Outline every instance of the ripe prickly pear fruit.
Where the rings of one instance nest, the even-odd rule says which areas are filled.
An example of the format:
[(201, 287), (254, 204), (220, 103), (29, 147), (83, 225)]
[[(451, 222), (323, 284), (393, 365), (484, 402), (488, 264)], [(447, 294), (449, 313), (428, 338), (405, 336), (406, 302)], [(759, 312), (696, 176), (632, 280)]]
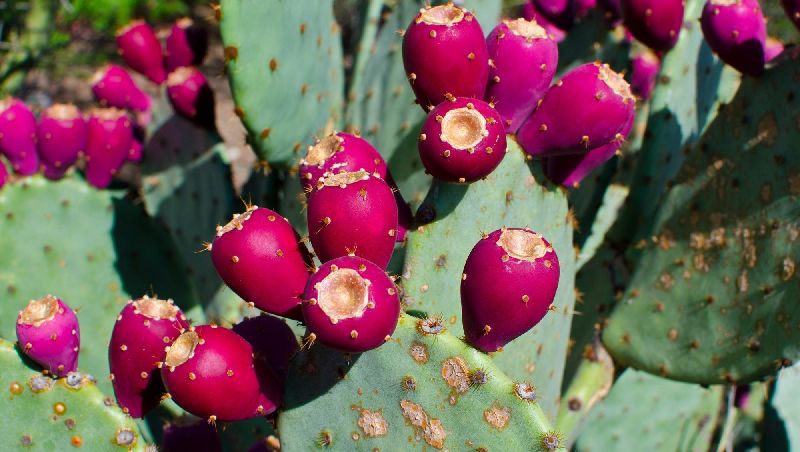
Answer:
[(362, 352), (379, 347), (392, 335), (396, 327), (400, 311), (399, 296), (395, 284), (382, 268), (365, 259), (352, 255), (337, 258), (323, 264), (309, 280), (305, 290), (303, 306), (303, 313), (306, 324), (317, 340), (333, 348), (348, 352)]
[(634, 117), (631, 117), (619, 137), (609, 144), (593, 149), (584, 154), (577, 154), (546, 158), (543, 162), (544, 173), (554, 183), (567, 187), (578, 187), (579, 183), (590, 173), (605, 163), (621, 151), (621, 147), (629, 134), (634, 122)]
[(549, 89), (537, 108), (520, 128), (517, 134), (519, 143), (527, 153), (535, 157), (547, 157), (587, 152), (590, 149), (606, 145), (617, 138), (626, 124), (634, 114), (635, 100), (628, 84), (621, 75), (615, 72), (607, 65), (596, 63), (588, 63), (571, 70)]
[(701, 17), (701, 27), (706, 41), (720, 59), (740, 72), (749, 75), (757, 76), (763, 73), (765, 61), (766, 31), (766, 20), (757, 0), (708, 0), (705, 5)]
[(210, 424), (204, 419), (199, 419), (193, 416), (186, 415), (169, 421), (164, 427), (162, 440), (158, 450), (162, 452), (192, 452), (196, 451), (211, 452), (222, 452), (221, 442), (215, 425)]
[(61, 378), (77, 369), (80, 343), (80, 331), (77, 317), (70, 307), (61, 300), (51, 295), (47, 295), (41, 299), (33, 300), (19, 313), (16, 324), (16, 333), (20, 349), (30, 358), (42, 366), (46, 372)]
[(786, 13), (793, 22), (798, 29), (800, 29), (800, 0), (780, 0)]
[(422, 162), (427, 172), (437, 179), (459, 183), (470, 183), (487, 176), (499, 165), (505, 155), (507, 145), (504, 127), (499, 113), (490, 105), (478, 99), (466, 98), (457, 98), (450, 101), (445, 101), (432, 110), (423, 124), (419, 138), (418, 147)]
[(369, 142), (358, 136), (337, 131), (309, 147), (306, 156), (300, 161), (299, 170), (301, 182), (307, 192), (322, 186), (324, 178), (328, 175), (337, 173), (364, 170), (385, 180), (393, 190), (395, 199), (398, 209), (399, 223), (396, 241), (400, 242), (404, 240), (407, 231), (411, 224), (412, 215), (409, 207), (397, 187), (385, 161), (379, 153)]
[(644, 100), (649, 99), (655, 87), (661, 64), (660, 60), (656, 54), (648, 49), (644, 49), (634, 56), (631, 61), (631, 89), (633, 94)]
[(527, 21), (521, 18), (514, 20), (504, 20), (491, 32), (487, 39), (490, 61), (489, 83), (484, 98), (494, 104), (496, 109), (501, 116), (507, 132), (514, 133), (535, 108), (539, 100), (543, 97), (550, 85), (558, 65), (558, 45), (535, 20)]
[(542, 235), (527, 229), (508, 228), (497, 230), (485, 236), (474, 247), (467, 258), (461, 284), (462, 319), (466, 340), (476, 348), (485, 352), (494, 352), (532, 328), (545, 316), (553, 302), (558, 286), (560, 269), (558, 258), (553, 248)]
[(142, 143), (138, 138), (134, 137), (134, 138), (131, 142), (131, 146), (129, 150), (127, 157), (126, 155), (126, 160), (132, 162), (137, 162), (141, 161), (142, 157), (143, 157), (144, 147)]
[(166, 72), (164, 68), (161, 46), (159, 41), (151, 27), (143, 21), (133, 21), (118, 31), (116, 35), (116, 41), (119, 53), (127, 65), (157, 84), (162, 84), (166, 79)]
[(307, 218), (309, 234), (314, 251), (322, 262), (353, 253), (370, 261), (383, 268), (387, 266), (392, 254), (398, 227), (398, 212), (392, 190), (385, 181), (365, 171), (336, 173), (325, 178), (321, 187), (311, 193), (308, 199)]
[(771, 37), (767, 37), (765, 44), (765, 62), (769, 63), (774, 59), (778, 57), (784, 50), (784, 44), (779, 40)]
[(224, 282), (238, 295), (247, 302), (264, 311), (281, 316), (301, 320), (300, 301), (313, 264), (304, 245), (300, 244), (300, 238), (291, 225), (285, 218), (270, 209), (251, 206), (243, 213), (234, 215), (231, 221), (224, 226), (218, 226), (215, 239), (210, 247), (213, 265)]
[(130, 109), (144, 112), (149, 110), (151, 106), (151, 99), (145, 92), (141, 90), (127, 71), (118, 65), (110, 64), (96, 71), (92, 77), (90, 83), (95, 98), (104, 106), (126, 109)]
[(537, 8), (533, 0), (529, 0), (522, 6), (522, 17), (526, 20), (535, 22), (546, 30), (547, 34), (558, 44), (566, 38), (566, 32), (554, 24), (543, 15)]
[(572, 0), (572, 7), (575, 18), (579, 19), (587, 15), (590, 10), (594, 9), (597, 5), (597, 0)]
[(194, 122), (200, 126), (210, 130), (214, 130), (215, 119), (214, 96), (205, 76), (196, 67), (179, 67), (169, 74), (167, 81), (167, 93), (173, 107), (178, 113)]
[(294, 333), (285, 321), (267, 314), (245, 319), (233, 327), (233, 331), (248, 341), (253, 348), (255, 354), (266, 360), (280, 380), (284, 382), (288, 373), (289, 363), (293, 356), (300, 350)]
[(62, 178), (66, 171), (75, 163), (79, 156), (86, 149), (87, 135), (87, 124), (80, 111), (73, 104), (55, 104), (43, 111), (40, 117), (37, 132), (37, 144), (39, 156), (44, 167), (44, 176), (54, 180)]
[(165, 42), (165, 64), (168, 72), (173, 72), (177, 67), (192, 66), (200, 66), (205, 58), (208, 47), (208, 34), (206, 29), (199, 25), (194, 23), (190, 18), (185, 17), (177, 20), (173, 25)]
[(683, 22), (684, 14), (684, 0), (619, 0), (625, 25), (635, 38), (652, 49), (659, 51), (666, 51), (671, 49), (677, 42)]
[(165, 391), (157, 364), (165, 359), (165, 347), (174, 341), (183, 330), (190, 327), (181, 310), (171, 301), (145, 296), (138, 299), (129, 301), (122, 310), (116, 320), (109, 345), (109, 362), (112, 382), (117, 402), (124, 412), (135, 418), (141, 418), (159, 404)]
[(443, 5), (423, 8), (412, 21), (405, 32), (402, 49), (405, 72), (420, 105), (428, 111), (448, 98), (457, 97), (481, 98), (485, 91), (488, 74), (488, 55), (485, 39), (479, 23), (472, 13), (450, 3)]
[(7, 170), (5, 162), (4, 163), (1, 159), (0, 162), (0, 188), (2, 188), (7, 182), (9, 177), (8, 170)]
[(105, 188), (110, 184), (113, 177), (125, 161), (130, 152), (133, 135), (132, 123), (125, 111), (113, 108), (93, 109), (89, 115), (85, 173), (87, 181), (92, 185), (98, 188)]
[(568, 30), (574, 25), (575, 17), (575, 13), (574, 6), (575, 0), (531, 0), (537, 11), (549, 21), (558, 27), (563, 30)]
[(39, 160), (36, 150), (36, 118), (23, 102), (15, 98), (8, 97), (0, 102), (0, 153), (4, 154), (10, 162), (15, 173), (22, 175), (33, 175), (39, 170)]
[(161, 364), (161, 376), (172, 399), (189, 413), (214, 421), (234, 421), (267, 415), (275, 411), (281, 401), (280, 384), (266, 361), (254, 358), (254, 350), (246, 340), (231, 330), (211, 325), (201, 325), (185, 331), (167, 347), (165, 360)]

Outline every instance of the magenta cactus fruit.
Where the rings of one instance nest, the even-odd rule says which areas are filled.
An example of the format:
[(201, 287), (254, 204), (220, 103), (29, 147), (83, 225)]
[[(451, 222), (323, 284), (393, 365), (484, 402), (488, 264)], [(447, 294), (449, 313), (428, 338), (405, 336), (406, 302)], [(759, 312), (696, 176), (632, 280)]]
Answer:
[(528, 0), (522, 7), (522, 17), (526, 20), (535, 22), (546, 30), (547, 34), (558, 44), (566, 38), (566, 32), (547, 19), (537, 8), (532, 0)]
[(383, 268), (387, 267), (393, 251), (398, 227), (398, 212), (393, 192), (385, 181), (365, 171), (357, 171), (333, 174), (323, 180), (322, 187), (312, 192), (308, 199), (307, 217), (310, 240), (317, 256), (323, 262), (352, 253), (368, 260)]
[(485, 236), (474, 246), (467, 259), (462, 277), (461, 288), (462, 318), (466, 341), (483, 352), (494, 352), (532, 328), (545, 316), (553, 302), (558, 286), (560, 270), (558, 258), (552, 246), (542, 235), (527, 229), (508, 228), (497, 230)]
[(782, 5), (788, 16), (793, 22), (798, 29), (800, 29), (800, 0), (781, 0)]
[(165, 391), (157, 364), (165, 359), (164, 347), (173, 342), (183, 330), (189, 328), (189, 324), (181, 310), (170, 301), (145, 296), (138, 299), (129, 301), (122, 310), (116, 320), (109, 345), (109, 362), (112, 382), (117, 402), (124, 412), (135, 418), (141, 418), (159, 404)]
[(478, 99), (466, 98), (458, 98), (442, 103), (430, 112), (421, 129), (418, 144), (421, 160), (427, 172), (437, 179), (459, 183), (470, 183), (487, 176), (501, 163), (506, 151), (506, 139), (505, 132), (500, 114), (490, 105)]
[(656, 85), (658, 74), (660, 70), (661, 62), (657, 55), (648, 49), (645, 49), (634, 56), (631, 61), (631, 82), (630, 84), (633, 94), (644, 100), (649, 99)]
[(270, 209), (251, 206), (243, 213), (234, 215), (231, 221), (224, 226), (218, 226), (214, 243), (210, 246), (212, 262), (223, 281), (237, 294), (247, 302), (264, 311), (274, 314), (299, 320), (301, 319), (300, 308), (301, 299), (312, 265), (310, 257), (298, 235), (286, 219)]
[(668, 51), (677, 43), (683, 22), (684, 14), (684, 0), (620, 0), (620, 4), (624, 22), (627, 28), (636, 39), (654, 50), (661, 51)]
[(575, 18), (579, 19), (587, 15), (590, 10), (594, 9), (597, 5), (597, 0), (572, 0), (572, 7)]
[(629, 85), (620, 74), (613, 71), (609, 66), (598, 63), (589, 63), (576, 68), (566, 74), (548, 90), (537, 108), (520, 128), (517, 134), (519, 143), (527, 153), (535, 157), (547, 157), (586, 152), (590, 149), (605, 145), (616, 139), (626, 124), (634, 114), (635, 100)]
[(775, 38), (767, 37), (765, 44), (765, 62), (770, 62), (781, 54), (782, 54), (785, 48), (783, 42)]
[(197, 66), (201, 65), (206, 55), (208, 47), (208, 34), (206, 29), (199, 25), (194, 23), (192, 19), (184, 17), (177, 20), (173, 25), (165, 42), (165, 57), (164, 59), (167, 71), (172, 72), (178, 67), (191, 66)]
[(98, 188), (106, 188), (111, 182), (113, 177), (125, 161), (131, 149), (133, 138), (132, 123), (125, 111), (111, 108), (105, 109), (95, 109), (90, 112), (88, 123), (88, 135), (86, 149), (86, 160), (85, 173), (87, 181), (92, 185)]
[(80, 331), (77, 317), (70, 307), (61, 300), (51, 295), (47, 295), (41, 299), (33, 300), (19, 313), (16, 324), (16, 333), (20, 349), (30, 358), (44, 368), (45, 372), (59, 377), (63, 377), (77, 369), (80, 343)]
[(363, 170), (377, 175), (386, 181), (388, 170), (386, 163), (378, 151), (366, 140), (358, 136), (342, 132), (338, 132), (330, 135), (310, 146), (306, 155), (300, 162), (299, 169), (300, 178), (307, 191), (322, 186), (324, 178), (328, 175), (343, 172), (349, 172)]
[(562, 30), (568, 30), (574, 25), (575, 17), (575, 6), (576, 0), (532, 0), (535, 9), (543, 16)]
[(141, 161), (142, 157), (143, 157), (144, 147), (141, 141), (134, 137), (134, 138), (131, 142), (131, 146), (127, 155), (126, 160), (132, 162), (137, 162)]
[(513, 134), (534, 109), (549, 87), (558, 65), (558, 47), (556, 41), (549, 36), (544, 28), (537, 24), (535, 20), (528, 21), (521, 18), (514, 20), (504, 20), (488, 35), (487, 44), (491, 61), (490, 66), (489, 81), (484, 99), (494, 104), (495, 108), (502, 118), (506, 131)]
[(173, 107), (178, 113), (207, 129), (213, 129), (215, 121), (214, 96), (205, 76), (196, 67), (179, 67), (169, 74), (167, 81), (167, 93)]
[(210, 452), (222, 452), (222, 446), (220, 438), (217, 432), (217, 427), (206, 420), (187, 415), (182, 417), (170, 420), (164, 427), (162, 439), (158, 450), (164, 452), (193, 452), (197, 451)]
[(402, 49), (405, 72), (420, 105), (429, 110), (448, 98), (457, 97), (481, 98), (485, 91), (488, 74), (488, 54), (485, 39), (479, 23), (472, 13), (450, 3), (443, 5), (423, 8), (412, 21), (405, 32)]
[(0, 101), (0, 153), (4, 154), (11, 164), (15, 173), (22, 175), (33, 175), (39, 170), (39, 159), (36, 150), (37, 131), (36, 118), (27, 106), (19, 99), (9, 97)]
[(245, 319), (233, 327), (233, 331), (238, 334), (250, 343), (256, 355), (264, 359), (270, 366), (279, 378), (281, 382), (285, 381), (289, 368), (289, 363), (293, 356), (300, 350), (294, 333), (285, 321), (271, 315), (263, 314), (256, 317)]
[(118, 65), (109, 64), (95, 72), (90, 81), (91, 86), (94, 96), (103, 106), (135, 110), (144, 112), (149, 110), (151, 106), (151, 99), (145, 92), (141, 90), (127, 71)]
[(161, 376), (172, 399), (189, 413), (214, 421), (233, 421), (268, 415), (276, 410), (281, 401), (280, 383), (266, 362), (255, 357), (253, 348), (246, 340), (231, 330), (211, 325), (201, 325), (185, 331), (167, 347), (165, 360), (161, 364)]
[(609, 160), (615, 155), (621, 152), (621, 147), (631, 130), (634, 122), (634, 117), (631, 117), (617, 139), (606, 145), (591, 150), (584, 154), (577, 154), (545, 158), (542, 164), (546, 175), (553, 182), (566, 187), (577, 187), (586, 176)]
[(319, 341), (333, 348), (348, 352), (363, 352), (378, 347), (391, 337), (396, 327), (400, 311), (400, 303), (397, 289), (391, 278), (384, 272), (382, 268), (367, 260), (356, 256), (343, 256), (325, 263), (318, 270), (309, 280), (304, 294), (303, 313), (307, 327)]
[(9, 177), (8, 170), (5, 163), (1, 159), (0, 161), (0, 188), (2, 188), (8, 181)]
[(133, 21), (118, 31), (116, 35), (116, 41), (119, 53), (127, 65), (157, 84), (162, 84), (166, 79), (166, 72), (164, 68), (161, 45), (152, 28), (143, 21)]
[(73, 104), (55, 104), (43, 111), (40, 117), (37, 132), (37, 144), (39, 156), (44, 167), (44, 175), (51, 179), (60, 179), (71, 166), (75, 163), (79, 156), (86, 149), (87, 135), (87, 127), (86, 122), (81, 113)]
[(766, 20), (757, 0), (708, 0), (705, 5), (701, 17), (701, 25), (705, 40), (722, 61), (744, 74), (757, 76), (763, 73), (765, 61), (766, 33)]

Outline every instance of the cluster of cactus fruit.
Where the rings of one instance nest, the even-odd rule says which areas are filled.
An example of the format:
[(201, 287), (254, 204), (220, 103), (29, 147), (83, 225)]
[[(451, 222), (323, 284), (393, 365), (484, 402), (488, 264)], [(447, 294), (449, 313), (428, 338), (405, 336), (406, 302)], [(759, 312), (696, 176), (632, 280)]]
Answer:
[[(476, 5), (365, 2), (357, 63), (345, 88), (338, 28), (327, 0), (309, 10), (301, 1), (225, 0), (216, 7), (236, 109), (268, 174), (254, 173), (240, 196), (257, 199), (226, 223), (198, 234), (204, 240), (199, 257), (214, 274), (175, 258), (193, 219), (168, 219), (170, 237), (144, 212), (129, 210), (131, 191), (93, 191), (87, 205), (107, 204), (105, 223), (140, 226), (164, 254), (124, 254), (120, 239), (86, 255), (43, 242), (43, 261), (54, 272), (79, 260), (121, 266), (106, 256), (136, 256), (130, 268), (113, 270), (112, 292), (96, 307), (76, 298), (81, 282), (53, 282), (48, 295), (18, 306), (16, 352), (34, 361), (18, 362), (11, 345), (0, 340), (0, 361), (14, 362), (8, 385), (12, 395), (60, 397), (55, 385), (113, 389), (117, 407), (93, 388), (71, 397), (102, 418), (101, 428), (69, 437), (74, 447), (99, 439), (133, 450), (157, 441), (166, 450), (237, 450), (382, 449), (633, 450), (709, 449), (712, 441), (731, 442), (728, 423), (744, 422), (749, 404), (773, 404), (792, 423), (777, 399), (746, 402), (733, 395), (764, 390), (778, 370), (798, 359), (788, 344), (798, 339), (797, 283), (799, 160), (785, 149), (796, 137), (792, 89), (800, 55), (771, 44), (758, 0), (530, 0), (521, 9), (520, 18), (499, 20), (500, 1), (491, 12)], [(72, 105), (54, 105), (36, 118), (22, 102), (11, 98), (0, 106), (0, 150), (18, 175), (29, 177), (41, 169), (45, 178), (13, 178), (0, 200), (9, 232), (42, 220), (13, 212), (10, 202), (56, 214), (67, 238), (84, 231), (65, 211), (85, 186), (69, 168), (79, 162), (88, 185), (106, 189), (126, 159), (150, 166), (144, 135), (152, 136), (156, 102), (147, 90), (161, 84), (174, 110), (201, 134), (215, 134), (214, 94), (199, 68), (209, 46), (206, 31), (184, 18), (174, 23), (163, 44), (149, 25), (136, 21), (118, 32), (117, 44), (124, 63), (150, 81), (144, 90), (124, 68), (110, 63), (94, 75), (91, 89), (101, 106), (85, 117)], [(204, 157), (175, 162), (145, 183), (144, 203), (161, 218), (166, 208), (202, 194)], [(18, 299), (21, 263), (0, 248), (0, 282)], [(232, 212), (216, 200), (201, 199), (200, 215), (219, 223)], [(750, 98), (757, 94), (785, 98), (790, 113), (781, 117)], [(641, 397), (652, 397), (659, 432), (646, 439), (647, 425)], [(589, 64), (572, 57), (586, 32), (594, 33)], [(13, 429), (15, 444), (37, 445), (44, 433)], [(800, 2), (784, 1), (785, 10), (800, 28)], [(785, 369), (778, 380), (784, 394), (799, 384)], [(211, 301), (198, 295), (202, 284), (221, 288)], [(109, 373), (110, 387), (77, 369)], [(731, 207), (729, 190), (741, 190), (741, 206)], [(165, 180), (178, 186), (165, 196), (157, 191)], [(57, 402), (53, 420), (64, 414), (66, 402)], [(752, 149), (775, 154), (765, 164)], [(293, 89), (298, 108), (283, 105)], [(657, 408), (687, 395), (680, 407)], [(730, 404), (723, 401), (721, 383), (728, 385)], [(681, 100), (688, 85), (698, 97)], [(158, 280), (150, 270), (174, 272)], [(748, 422), (765, 422), (762, 412)], [(47, 200), (51, 189), (63, 198)]]

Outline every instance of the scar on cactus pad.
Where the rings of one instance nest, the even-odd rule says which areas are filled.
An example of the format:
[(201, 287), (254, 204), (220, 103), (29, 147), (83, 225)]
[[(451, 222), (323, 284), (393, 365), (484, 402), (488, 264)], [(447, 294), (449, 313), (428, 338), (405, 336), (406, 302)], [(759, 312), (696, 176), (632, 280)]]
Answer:
[(25, 354), (44, 368), (44, 372), (60, 377), (76, 370), (78, 361), (80, 342), (80, 332), (77, 318), (72, 310), (61, 300), (51, 295), (47, 295), (41, 299), (31, 300), (28, 304), (19, 314), (17, 319), (16, 332), (20, 347)]

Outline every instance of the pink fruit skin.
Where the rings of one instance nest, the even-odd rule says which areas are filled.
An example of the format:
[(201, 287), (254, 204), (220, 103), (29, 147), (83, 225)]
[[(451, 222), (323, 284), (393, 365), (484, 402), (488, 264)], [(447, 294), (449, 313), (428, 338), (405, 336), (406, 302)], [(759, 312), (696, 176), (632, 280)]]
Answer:
[(632, 58), (631, 65), (631, 90), (635, 95), (644, 100), (649, 99), (655, 87), (661, 64), (657, 55), (651, 51), (646, 50)]
[[(247, 341), (233, 331), (220, 327), (204, 325), (192, 328), (202, 342), (196, 345), (192, 355), (184, 362), (171, 368), (168, 361), (162, 364), (161, 373), (165, 386), (176, 403), (190, 413), (202, 418), (210, 418), (219, 421), (237, 421), (270, 414), (275, 411), (281, 402), (280, 385), (276, 377), (264, 362), (254, 359), (253, 349)], [(181, 338), (172, 343), (174, 347)]]
[(113, 64), (109, 64), (96, 72), (92, 78), (91, 85), (94, 96), (101, 104), (105, 106), (126, 109), (131, 109), (144, 112), (149, 110), (151, 106), (151, 100), (149, 96), (138, 87), (133, 79), (126, 70), (119, 66)]
[(562, 30), (568, 30), (574, 25), (575, 17), (574, 6), (575, 0), (531, 0), (537, 11)]
[(171, 72), (178, 67), (191, 66), (200, 66), (206, 56), (208, 45), (208, 33), (204, 28), (196, 24), (190, 18), (181, 18), (174, 23), (165, 42), (165, 57), (164, 59), (167, 71)]
[(135, 418), (141, 418), (159, 404), (165, 391), (157, 364), (165, 359), (164, 348), (177, 338), (182, 331), (190, 327), (184, 315), (171, 301), (146, 298), (128, 301), (116, 320), (109, 345), (109, 362), (115, 396), (118, 404), (126, 413)]
[(134, 138), (131, 142), (131, 146), (127, 155), (126, 160), (132, 162), (138, 162), (142, 160), (143, 154), (143, 145), (138, 139)]
[(706, 41), (720, 59), (740, 72), (749, 75), (757, 76), (763, 73), (765, 60), (766, 35), (766, 20), (757, 0), (740, 0), (736, 3), (728, 5), (722, 4), (715, 4), (710, 0), (705, 4), (701, 17), (701, 26)]
[(161, 85), (166, 79), (166, 73), (163, 63), (161, 45), (151, 27), (143, 21), (134, 21), (122, 28), (116, 35), (116, 41), (119, 53), (127, 65), (136, 71), (142, 74), (155, 83)]
[[(341, 132), (334, 133), (340, 142), (335, 153), (321, 161), (309, 161), (309, 155), (300, 161), (299, 172), (301, 183), (307, 191), (315, 190), (327, 174), (364, 170), (377, 175), (388, 183), (394, 192), (395, 200), (398, 208), (399, 224), (396, 241), (401, 242), (405, 239), (407, 231), (411, 226), (412, 216), (410, 208), (400, 192), (382, 156), (368, 141), (358, 136)], [(334, 140), (330, 136), (324, 140)]]
[(52, 296), (44, 297), (55, 303), (52, 317), (40, 322), (30, 323), (26, 322), (22, 311), (18, 317), (16, 325), (16, 333), (20, 349), (30, 358), (39, 364), (48, 372), (58, 377), (62, 377), (77, 369), (80, 343), (80, 331), (77, 317), (73, 311), (65, 302)]
[(256, 354), (267, 361), (282, 383), (285, 381), (289, 368), (289, 362), (299, 350), (298, 344), (294, 333), (285, 321), (270, 315), (264, 314), (259, 316), (245, 319), (233, 327), (233, 331), (249, 342)]
[[(550, 88), (535, 111), (520, 128), (517, 135), (519, 143), (527, 153), (535, 157), (547, 157), (579, 153), (584, 153), (593, 148), (605, 145), (614, 140), (634, 113), (635, 101), (626, 82), (609, 68), (598, 63), (588, 63), (574, 69), (563, 76), (561, 80)], [(611, 84), (617, 86), (617, 93), (602, 77), (616, 81)]]
[(597, 0), (572, 0), (573, 4), (572, 9), (573, 7), (574, 14), (576, 18), (581, 18), (587, 15), (590, 10), (594, 9), (597, 5)]
[(36, 117), (21, 100), (10, 97), (0, 101), (0, 152), (7, 157), (15, 173), (25, 176), (35, 174), (39, 169), (39, 161), (36, 149)]
[[(425, 9), (416, 16), (405, 32), (402, 49), (405, 71), (420, 105), (428, 110), (445, 100), (448, 96), (481, 98), (485, 92), (488, 74), (488, 53), (484, 36), (479, 23), (471, 13), (456, 6), (443, 5)], [(460, 10), (464, 17), (459, 21), (450, 25), (430, 24), (422, 20), (423, 14), (437, 8), (448, 8)]]
[(652, 49), (659, 51), (666, 51), (671, 49), (677, 42), (683, 22), (684, 14), (684, 0), (619, 0), (625, 25), (635, 38)]
[(7, 182), (9, 177), (8, 170), (7, 170), (5, 162), (4, 162), (0, 160), (0, 188), (2, 188)]
[[(311, 243), (316, 254), (322, 262), (353, 253), (370, 261), (383, 268), (387, 266), (393, 252), (398, 226), (398, 212), (392, 191), (386, 182), (365, 172), (343, 173), (349, 175), (360, 174), (359, 180), (348, 184), (343, 188), (338, 185), (325, 185), (311, 193), (308, 200), (307, 215), (308, 227)], [(331, 176), (326, 179), (326, 184), (332, 181), (339, 176)]]
[(585, 154), (568, 155), (559, 157), (551, 157), (543, 160), (543, 166), (546, 176), (555, 183), (567, 187), (577, 187), (586, 176), (612, 158), (620, 149), (631, 130), (634, 122), (634, 117), (633, 116), (622, 130), (620, 138), (616, 139), (609, 144), (593, 149)]
[(784, 44), (780, 41), (774, 38), (768, 37), (765, 44), (765, 62), (770, 62), (774, 59), (778, 57), (784, 50)]
[(221, 452), (222, 448), (221, 443), (216, 426), (209, 423), (204, 419), (195, 420), (194, 422), (185, 423), (181, 422), (183, 418), (179, 418), (177, 423), (171, 422), (165, 426), (159, 450), (163, 452)]
[(793, 22), (800, 31), (800, 0), (781, 0), (782, 5), (788, 16)]
[[(323, 264), (309, 280), (304, 294), (303, 314), (309, 330), (316, 335), (316, 339), (328, 346), (345, 352), (362, 352), (376, 348), (383, 344), (393, 333), (396, 327), (400, 311), (400, 304), (396, 286), (383, 270), (371, 262), (356, 256), (343, 256)], [(368, 281), (366, 292), (367, 305), (359, 315), (337, 317), (335, 324), (322, 307), (326, 304), (320, 293), (321, 283), (333, 272), (354, 270), (364, 280)]]
[(259, 309), (277, 315), (301, 320), (300, 309), (301, 297), (310, 274), (311, 260), (305, 246), (300, 243), (300, 238), (286, 219), (270, 209), (253, 206), (244, 213), (237, 216), (223, 228), (218, 229), (211, 251), (212, 262), (221, 278), (233, 291), (247, 302), (251, 302)]
[(542, 32), (542, 36), (519, 35), (509, 27), (518, 21), (503, 21), (491, 32), (487, 39), (487, 44), (491, 61), (488, 85), (484, 99), (494, 103), (496, 110), (500, 113), (507, 133), (514, 133), (535, 108), (538, 102), (544, 95), (551, 83), (558, 65), (558, 47), (556, 42), (548, 35), (544, 29), (535, 25), (526, 25), (530, 27), (536, 27)]
[(532, 328), (544, 317), (553, 301), (558, 287), (560, 269), (557, 256), (548, 242), (543, 239), (547, 252), (533, 262), (506, 255), (506, 251), (497, 244), (503, 230), (496, 230), (476, 244), (467, 258), (461, 285), (462, 319), (466, 340), (476, 348), (485, 352), (494, 352)]
[(89, 114), (85, 173), (87, 181), (92, 185), (98, 188), (104, 188), (110, 185), (113, 177), (125, 161), (130, 151), (133, 138), (133, 132), (131, 120), (124, 111), (113, 109), (95, 109)]
[(538, 11), (532, 0), (530, 0), (524, 4), (522, 8), (522, 14), (523, 18), (530, 21), (535, 20), (539, 25), (543, 27), (556, 43), (559, 43), (566, 38), (566, 32), (550, 21), (542, 13)]
[[(502, 120), (498, 112), (488, 104), (478, 99), (458, 98), (451, 101), (443, 102), (430, 112), (421, 129), (418, 145), (421, 160), (427, 172), (437, 179), (449, 182), (462, 183), (470, 183), (487, 176), (499, 165), (505, 155), (507, 143)], [(449, 142), (443, 139), (443, 128), (448, 122), (448, 112), (464, 111), (464, 109), (478, 113), (484, 118), (486, 135), (472, 148), (473, 152), (468, 149), (458, 149)]]
[(44, 176), (56, 180), (62, 178), (66, 171), (75, 163), (79, 156), (86, 149), (87, 133), (87, 127), (86, 122), (81, 113), (75, 106), (68, 104), (57, 104), (48, 108), (41, 114), (37, 130), (37, 145), (40, 158), (44, 168)]
[(214, 129), (215, 114), (213, 93), (203, 73), (193, 67), (181, 67), (171, 72), (167, 80), (167, 93), (171, 103), (176, 112), (205, 128)]

